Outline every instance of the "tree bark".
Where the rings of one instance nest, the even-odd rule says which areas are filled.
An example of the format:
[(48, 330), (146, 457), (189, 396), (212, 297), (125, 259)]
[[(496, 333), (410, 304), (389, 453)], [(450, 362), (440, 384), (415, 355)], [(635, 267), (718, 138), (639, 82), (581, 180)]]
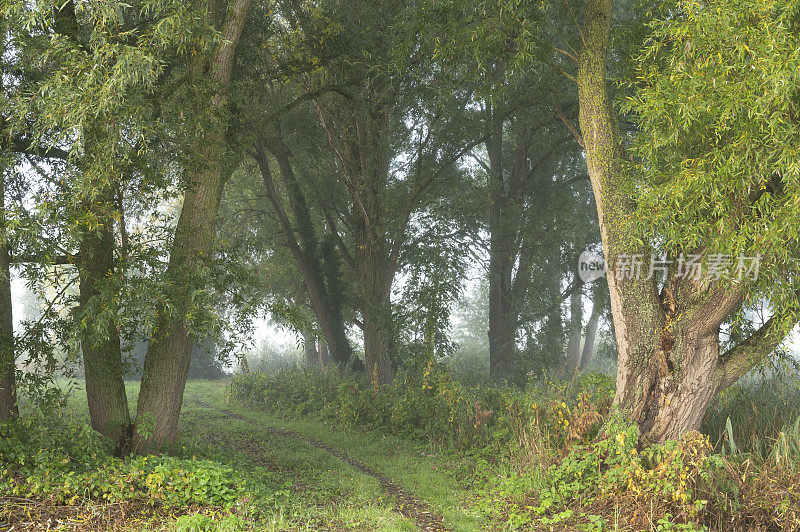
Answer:
[(392, 340), (391, 289), (397, 265), (397, 255), (400, 251), (401, 237), (394, 240), (392, 250), (386, 236), (389, 232), (386, 205), (388, 190), (389, 170), (391, 159), (386, 137), (388, 122), (387, 110), (381, 106), (355, 106), (357, 131), (361, 131), (357, 145), (351, 145), (349, 157), (352, 172), (347, 179), (351, 182), (351, 192), (356, 219), (354, 224), (355, 242), (357, 247), (356, 260), (361, 299), (366, 370), (371, 383), (376, 388), (391, 383), (393, 379), (390, 354)]
[(494, 380), (501, 380), (509, 376), (514, 371), (516, 348), (516, 317), (511, 315), (510, 302), (511, 295), (510, 288), (511, 264), (502, 252), (498, 243), (493, 237), (490, 246), (489, 275), (489, 341), (490, 377)]
[(581, 356), (581, 344), (583, 328), (582, 288), (582, 282), (576, 271), (573, 278), (573, 289), (570, 298), (570, 327), (567, 350), (566, 365), (566, 369), (568, 374), (574, 373), (579, 367)]
[(392, 372), (390, 359), (391, 311), (390, 292), (392, 275), (387, 271), (380, 245), (367, 247), (359, 244), (359, 273), (363, 304), (363, 327), (365, 362), (367, 374), (374, 387), (392, 383)]
[(320, 366), (320, 357), (316, 347), (316, 339), (312, 330), (305, 330), (303, 333), (304, 352), (306, 356), (306, 361), (308, 366)]
[(198, 90), (187, 127), (194, 129), (196, 121), (208, 120), (193, 149), (198, 159), (185, 170), (185, 187), (183, 204), (176, 228), (166, 274), (173, 284), (172, 293), (167, 295), (168, 303), (160, 308), (145, 360), (133, 438), (133, 450), (138, 453), (150, 451), (175, 440), (177, 427), (194, 339), (186, 318), (192, 307), (192, 294), (205, 286), (206, 269), (213, 250), (216, 219), (225, 181), (229, 173), (225, 165), (227, 125), (222, 117), (227, 103), (227, 90), (231, 79), (234, 55), (250, 4), (250, 0), (230, 0), (221, 32), (222, 41), (212, 58), (199, 54), (189, 59), (189, 83), (199, 87), (209, 78), (214, 84), (214, 91), (209, 95), (206, 91)]
[[(513, 266), (517, 253), (515, 242), (519, 227), (518, 220), (514, 220), (509, 208), (515, 199), (508, 196), (503, 156), (504, 135), (502, 114), (495, 108), (490, 107), (488, 111), (489, 133), (485, 142), (489, 161), (488, 170), (490, 204), (489, 209), (490, 248), (489, 253), (489, 366), (491, 380), (497, 381), (507, 378), (512, 374), (515, 368), (516, 350), (516, 338), (518, 314), (514, 311), (516, 304), (513, 291)], [(518, 176), (513, 175), (508, 179), (513, 179)]]
[[(116, 454), (121, 454), (129, 441), (131, 422), (124, 382), (124, 372), (117, 320), (92, 320), (92, 313), (102, 311), (91, 306), (98, 305), (103, 289), (103, 284), (115, 270), (114, 252), (115, 246), (113, 226), (108, 222), (96, 231), (88, 232), (81, 236), (78, 270), (80, 283), (79, 300), (81, 311), (89, 313), (81, 333), (81, 349), (83, 357), (87, 398), (91, 425), (94, 430), (112, 440)], [(97, 323), (103, 323), (106, 327), (96, 327)]]
[[(719, 353), (719, 327), (742, 302), (747, 287), (718, 281), (694, 280), (671, 271), (659, 295), (655, 280), (646, 274), (629, 276), (617, 275), (611, 269), (607, 278), (618, 351), (618, 366), (615, 405), (637, 422), (645, 439), (655, 442), (678, 437), (686, 431), (699, 428), (704, 414), (714, 395), (748, 372), (757, 361), (782, 341), (786, 333), (782, 316), (770, 318), (752, 337), (724, 354)], [(624, 177), (620, 163), (623, 154), (618, 138), (617, 127), (606, 84), (606, 62), (613, 0), (588, 0), (582, 33), (584, 44), (578, 63), (578, 83), (580, 127), (596, 203), (606, 263), (614, 266), (621, 255), (649, 257), (650, 249), (622, 231), (626, 220), (636, 208), (625, 195)]]
[(330, 364), (330, 357), (328, 349), (328, 344), (321, 338), (318, 343), (318, 349), (320, 364), (321, 368), (327, 368)]
[(7, 420), (17, 418), (18, 412), (16, 386), (16, 359), (14, 346), (10, 267), (11, 257), (5, 218), (5, 188), (4, 177), (0, 175), (0, 420)]

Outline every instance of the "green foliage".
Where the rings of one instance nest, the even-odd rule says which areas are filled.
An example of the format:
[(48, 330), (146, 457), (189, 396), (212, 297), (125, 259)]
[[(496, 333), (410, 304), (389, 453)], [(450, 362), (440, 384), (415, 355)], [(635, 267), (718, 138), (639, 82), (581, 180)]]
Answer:
[[(708, 502), (700, 497), (699, 485), (709, 480), (720, 464), (708, 457), (711, 447), (706, 438), (697, 433), (689, 433), (680, 440), (645, 447), (640, 451), (638, 428), (625, 422), (619, 415), (613, 415), (608, 421), (599, 437), (588, 445), (576, 445), (547, 475), (548, 488), (541, 492), (535, 512), (544, 524), (565, 521), (577, 513), (574, 506), (590, 507), (603, 498), (615, 498), (622, 504), (638, 504), (652, 508), (652, 515), (665, 515), (663, 526), (672, 526), (672, 514), (681, 516), (679, 523), (690, 525), (690, 530), (696, 530), (695, 524)], [(597, 529), (598, 519), (589, 521)]]
[(220, 517), (201, 514), (193, 514), (179, 517), (175, 523), (175, 532), (237, 532), (241, 530), (248, 530), (251, 528), (250, 523), (235, 515), (227, 515)]
[(570, 440), (580, 440), (592, 435), (592, 427), (601, 417), (597, 410), (607, 408), (614, 391), (609, 378), (596, 374), (587, 374), (579, 380), (567, 382), (544, 379), (523, 390), (510, 387), (484, 386), (467, 386), (457, 381), (442, 367), (431, 362), (417, 372), (407, 371), (397, 376), (392, 386), (384, 386), (377, 395), (364, 379), (328, 372), (290, 368), (272, 372), (257, 372), (234, 376), (228, 388), (228, 397), (237, 403), (284, 415), (310, 415), (334, 422), (348, 428), (380, 430), (416, 441), (472, 451), (496, 461), (502, 455), (522, 461), (533, 459), (537, 451), (550, 451)]
[[(249, 477), (217, 462), (194, 457), (142, 456), (122, 460), (108, 455), (101, 444), (99, 435), (83, 424), (65, 419), (49, 420), (43, 417), (3, 423), (0, 427), (0, 468), (3, 473), (0, 483), (0, 495), (26, 498), (45, 501), (49, 504), (79, 506), (87, 502), (106, 504), (144, 503), (149, 507), (181, 512), (191, 509), (206, 508), (221, 512), (233, 513), (241, 519), (257, 518), (264, 506), (272, 504), (277, 491), (277, 483), (255, 485)], [(231, 526), (237, 521), (232, 517)]]
[[(664, 252), (695, 250), (731, 256), (763, 257), (755, 293), (771, 302), (773, 312), (780, 313), (797, 307), (797, 276), (787, 273), (799, 254), (795, 237), (800, 216), (796, 199), (800, 182), (800, 120), (797, 95), (800, 91), (800, 32), (797, 0), (715, 0), (710, 2), (686, 0), (679, 2), (671, 16), (654, 24), (654, 31), (638, 61), (634, 84), (638, 92), (623, 107), (634, 116), (639, 127), (631, 153), (635, 169), (635, 197), (638, 209), (633, 223), (641, 229), (640, 235), (664, 245)], [(787, 315), (784, 325), (787, 331), (797, 321)]]

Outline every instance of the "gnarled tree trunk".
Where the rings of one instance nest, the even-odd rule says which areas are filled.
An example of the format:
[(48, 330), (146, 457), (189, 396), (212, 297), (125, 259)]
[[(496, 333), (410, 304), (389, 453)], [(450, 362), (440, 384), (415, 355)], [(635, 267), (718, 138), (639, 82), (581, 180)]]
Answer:
[[(678, 437), (687, 430), (698, 429), (712, 397), (748, 372), (760, 357), (782, 341), (781, 319), (771, 318), (755, 334), (726, 353), (720, 354), (719, 327), (743, 300), (746, 287), (713, 280), (694, 280), (673, 270), (668, 273), (664, 288), (658, 293), (655, 279), (647, 275), (616, 275), (612, 268), (607, 277), (618, 350), (618, 365), (615, 404), (637, 422), (646, 440), (659, 441)], [(606, 86), (606, 65), (613, 0), (588, 0), (582, 33), (584, 45), (579, 57), (577, 77), (580, 113), (580, 127), (597, 208), (606, 263), (614, 266), (622, 255), (649, 257), (650, 249), (624, 230), (625, 222), (636, 208), (625, 194), (624, 176), (620, 161), (623, 154), (618, 136), (616, 121)]]

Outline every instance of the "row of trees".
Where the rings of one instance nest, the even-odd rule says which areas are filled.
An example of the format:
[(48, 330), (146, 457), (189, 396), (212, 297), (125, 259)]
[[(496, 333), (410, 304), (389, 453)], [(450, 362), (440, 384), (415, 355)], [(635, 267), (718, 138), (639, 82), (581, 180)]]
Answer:
[[(797, 126), (796, 75), (797, 3), (789, 0), (752, 4), (743, 0), (626, 6), (625, 16), (614, 15), (611, 0), (570, 1), (551, 6), (502, 1), (453, 3), (346, 0), (264, 2), (240, 0), (178, 3), (166, 0), (82, 2), (9, 2), (3, 9), (2, 207), (0, 417), (15, 416), (16, 359), (23, 354), (48, 363), (56, 346), (82, 354), (92, 426), (115, 441), (119, 451), (143, 452), (174, 439), (191, 355), (196, 338), (236, 339), (263, 308), (307, 334), (309, 347), (319, 338), (336, 365), (357, 368), (353, 335), (363, 338), (364, 369), (376, 388), (391, 381), (396, 367), (450, 352), (449, 314), (473, 257), (485, 262), (488, 291), (489, 370), (495, 379), (515, 378), (538, 366), (586, 367), (601, 318), (610, 307), (618, 349), (617, 402), (657, 441), (698, 426), (712, 396), (736, 380), (779, 343), (795, 323), (796, 287), (785, 267), (797, 252), (793, 235)], [(609, 276), (608, 282), (584, 286), (575, 269), (579, 253), (600, 241), (609, 265), (624, 256), (691, 253), (760, 256), (762, 273), (757, 280), (690, 279), (674, 266), (660, 276)], [(10, 286), (12, 265), (47, 302), (40, 317), (13, 335)], [(138, 340), (148, 340), (135, 419), (130, 419), (123, 383), (123, 345)], [(763, 324), (749, 321), (750, 309), (767, 301), (772, 317)], [(630, 96), (619, 121), (611, 92)], [(620, 78), (635, 80), (627, 86), (608, 83), (608, 67)]]

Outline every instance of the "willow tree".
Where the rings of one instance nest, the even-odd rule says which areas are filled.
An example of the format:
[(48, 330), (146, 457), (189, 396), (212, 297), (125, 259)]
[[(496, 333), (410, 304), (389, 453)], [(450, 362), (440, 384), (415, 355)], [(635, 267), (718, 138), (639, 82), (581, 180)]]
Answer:
[(200, 2), (190, 7), (196, 8), (218, 37), (209, 42), (200, 36), (185, 50), (187, 105), (177, 116), (186, 142), (183, 177), (183, 201), (170, 251), (167, 276), (171, 283), (170, 292), (161, 306), (145, 359), (132, 448), (138, 452), (174, 440), (194, 341), (191, 322), (197, 296), (206, 286), (215, 233), (215, 223), (225, 182), (231, 171), (226, 138), (230, 131), (228, 95), (232, 77), (235, 54), (250, 6), (250, 0), (231, 0), (227, 2)]
[[(618, 351), (616, 403), (636, 421), (650, 441), (664, 440), (698, 428), (713, 396), (741, 378), (774, 349), (796, 322), (799, 299), (794, 263), (798, 255), (800, 172), (800, 111), (797, 96), (800, 85), (800, 21), (798, 0), (679, 2), (670, 19), (656, 24), (638, 63), (635, 95), (626, 105), (639, 128), (630, 158), (626, 160), (608, 87), (609, 36), (613, 26), (612, 0), (589, 0), (586, 7), (577, 77), (580, 108), (580, 127), (596, 201), (605, 256), (610, 268), (608, 283)], [(752, 334), (720, 339), (725, 332), (741, 330), (749, 307), (766, 300), (773, 315), (763, 323), (751, 323)], [(687, 263), (693, 255), (700, 256), (704, 273), (688, 272)], [(661, 255), (656, 275), (647, 275), (651, 257)], [(644, 260), (643, 272), (626, 270), (638, 256)], [(760, 260), (760, 271), (756, 280), (753, 261)]]
[(9, 102), (15, 116), (10, 135), (13, 142), (35, 164), (56, 156), (61, 162), (42, 164), (35, 182), (39, 190), (27, 202), (35, 204), (25, 221), (40, 232), (30, 241), (24, 273), (33, 284), (45, 280), (54, 262), (67, 267), (66, 283), (79, 282), (78, 306), (71, 309), (70, 337), (58, 336), (58, 341), (81, 352), (85, 368), (87, 397), (92, 427), (112, 439), (118, 452), (125, 449), (132, 425), (123, 381), (124, 366), (120, 341), (126, 329), (121, 316), (124, 306), (132, 316), (143, 308), (131, 300), (148, 301), (148, 296), (131, 297), (131, 276), (126, 276), (124, 264), (134, 262), (130, 249), (123, 204), (129, 203), (144, 211), (165, 182), (162, 178), (151, 179), (145, 155), (152, 141), (152, 125), (163, 89), (165, 59), (183, 46), (182, 30), (191, 28), (194, 21), (180, 3), (140, 3), (133, 6), (111, 1), (91, 4), (70, 1), (38, 3), (33, 10), (28, 2), (8, 3), (6, 13), (14, 23), (14, 56), (18, 63), (18, 94)]
[[(348, 302), (360, 316), (351, 320), (363, 331), (365, 364), (375, 386), (391, 382), (398, 305), (392, 294), (397, 276), (410, 266), (415, 249), (437, 237), (434, 229), (416, 221), (440, 195), (437, 186), (459, 175), (457, 162), (479, 142), (480, 134), (463, 119), (471, 90), (462, 88), (445, 93), (436, 85), (448, 75), (408, 23), (422, 3), (352, 1), (319, 3), (309, 10), (295, 10), (291, 3), (280, 6), (286, 34), (268, 46), (287, 68), (283, 82), (265, 87), (280, 96), (254, 112), (262, 117), (257, 126), (263, 135), (255, 149), (266, 190), (301, 269), (306, 269), (305, 280), (334, 356), (340, 359), (350, 351), (335, 304), (341, 304), (330, 290), (316, 289), (337, 276), (318, 275), (319, 265), (326, 267), (322, 244), (333, 243), (350, 291)], [(277, 201), (276, 191), (285, 200), (284, 208)]]

